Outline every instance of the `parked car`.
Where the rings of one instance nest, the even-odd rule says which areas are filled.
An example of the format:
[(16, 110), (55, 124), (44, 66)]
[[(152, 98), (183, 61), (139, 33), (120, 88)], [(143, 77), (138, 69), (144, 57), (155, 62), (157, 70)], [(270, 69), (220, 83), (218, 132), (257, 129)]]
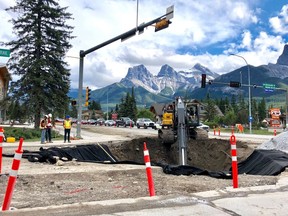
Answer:
[(116, 125), (117, 127), (121, 126), (126, 127), (128, 126), (129, 128), (129, 126), (134, 127), (135, 124), (133, 120), (132, 120), (128, 117), (122, 117), (118, 120), (116, 120)]
[(105, 123), (105, 119), (103, 118), (99, 118), (96, 120), (96, 124), (94, 125), (103, 125)]
[(199, 128), (206, 130), (208, 133), (210, 129), (210, 127), (209, 126), (202, 123), (201, 122), (199, 126), (196, 127)]
[(94, 125), (98, 122), (94, 119), (89, 119), (88, 122), (88, 124), (93, 125)]
[(106, 120), (104, 123), (105, 126), (114, 126), (116, 122), (113, 120)]
[(148, 118), (140, 118), (136, 121), (136, 125), (139, 130), (140, 127), (144, 127), (146, 130), (149, 126), (150, 127), (154, 129), (156, 129), (156, 127), (155, 123)]

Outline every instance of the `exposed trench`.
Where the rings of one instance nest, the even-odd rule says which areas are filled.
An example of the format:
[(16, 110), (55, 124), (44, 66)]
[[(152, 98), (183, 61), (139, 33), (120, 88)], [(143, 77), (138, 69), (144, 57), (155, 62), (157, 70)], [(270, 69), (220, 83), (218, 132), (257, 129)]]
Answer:
[[(109, 145), (109, 148), (113, 155), (120, 161), (133, 161), (139, 163), (144, 163), (143, 150), (144, 142), (145, 142), (149, 151), (150, 158), (151, 162), (167, 164), (174, 165), (179, 165), (178, 141), (169, 147), (163, 145), (159, 139), (146, 137), (144, 138), (134, 139), (130, 141), (125, 141), (118, 145)], [(213, 139), (207, 139), (205, 140), (189, 140), (187, 144), (187, 165), (193, 166), (199, 168), (211, 171), (228, 171), (231, 166), (231, 160), (230, 153), (231, 149), (229, 141), (225, 140)], [(244, 161), (253, 151), (254, 149), (250, 147), (245, 143), (241, 142), (237, 142), (237, 154), (238, 162)]]

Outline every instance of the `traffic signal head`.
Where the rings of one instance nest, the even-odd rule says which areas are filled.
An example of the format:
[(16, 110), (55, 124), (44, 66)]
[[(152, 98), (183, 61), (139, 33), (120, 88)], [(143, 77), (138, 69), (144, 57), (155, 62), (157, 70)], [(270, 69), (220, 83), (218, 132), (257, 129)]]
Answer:
[(76, 106), (77, 103), (76, 100), (72, 100), (71, 103), (72, 106)]
[(89, 105), (90, 95), (91, 89), (88, 88), (90, 87), (86, 87), (86, 95), (85, 106), (88, 106)]
[(237, 88), (241, 87), (241, 83), (236, 81), (230, 81), (230, 87), (237, 87)]
[(172, 22), (168, 20), (166, 20), (166, 18), (162, 19), (160, 21), (156, 22), (155, 28), (155, 32), (156, 32), (169, 27), (169, 24)]
[(201, 84), (201, 88), (205, 88), (206, 86), (206, 74), (202, 74)]

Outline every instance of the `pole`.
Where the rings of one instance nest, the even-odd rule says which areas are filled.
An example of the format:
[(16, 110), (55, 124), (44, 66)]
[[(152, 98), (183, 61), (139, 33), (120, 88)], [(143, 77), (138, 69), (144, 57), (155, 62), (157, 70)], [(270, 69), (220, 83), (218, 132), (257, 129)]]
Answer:
[(286, 90), (286, 126), (285, 130), (288, 131), (288, 87)]
[(80, 51), (80, 56), (79, 79), (78, 99), (77, 119), (77, 123), (76, 136), (77, 138), (81, 138), (81, 131), (82, 113), (82, 98), (83, 80), (83, 73), (84, 57), (82, 55), (83, 50)]
[(248, 98), (249, 114), (248, 120), (249, 122), (249, 129), (251, 135), (252, 133), (252, 118), (251, 103), (251, 89), (250, 74), (250, 68), (245, 58), (242, 56), (235, 54), (229, 54), (231, 55), (242, 58), (245, 62), (247, 66), (248, 74)]
[(107, 94), (107, 109), (106, 120), (108, 120), (108, 97), (109, 89), (108, 87)]

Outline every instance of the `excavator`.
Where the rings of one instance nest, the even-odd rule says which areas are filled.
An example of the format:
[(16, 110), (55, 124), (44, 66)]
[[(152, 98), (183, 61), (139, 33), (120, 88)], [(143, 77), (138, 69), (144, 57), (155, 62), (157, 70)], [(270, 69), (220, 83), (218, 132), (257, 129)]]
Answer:
[(162, 122), (161, 127), (158, 131), (158, 138), (161, 139), (163, 144), (167, 146), (170, 146), (178, 140), (179, 144), (179, 156), (180, 164), (185, 165), (187, 162), (186, 154), (187, 156), (187, 139), (208, 139), (208, 132), (200, 128), (196, 128), (200, 125), (199, 114), (199, 104), (188, 100), (183, 101), (179, 96), (175, 101), (167, 105), (163, 109)]
[[(184, 101), (179, 97), (174, 102), (169, 104), (164, 107), (162, 117), (161, 129), (158, 130), (158, 136), (162, 141), (163, 144), (168, 145), (175, 143), (180, 134), (182, 136), (185, 135), (191, 139), (207, 139), (208, 137), (207, 133), (203, 129), (197, 128), (200, 124), (199, 115), (199, 104), (188, 100)], [(184, 129), (184, 132), (179, 131), (180, 129)]]

